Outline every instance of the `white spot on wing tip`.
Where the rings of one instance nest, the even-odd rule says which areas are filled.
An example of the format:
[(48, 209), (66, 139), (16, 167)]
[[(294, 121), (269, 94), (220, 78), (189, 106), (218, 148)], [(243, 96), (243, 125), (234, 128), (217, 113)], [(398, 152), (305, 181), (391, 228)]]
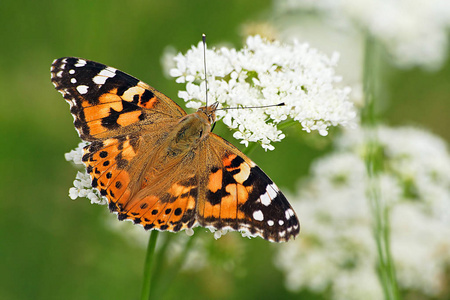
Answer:
[(272, 220), (268, 220), (267, 223), (269, 226), (273, 226), (274, 225), (274, 221)]
[(273, 199), (275, 199), (279, 191), (278, 187), (274, 184), (276, 183), (273, 183), (266, 186), (266, 191), (264, 194), (260, 196), (260, 201), (263, 205), (268, 206), (270, 205)]
[(85, 94), (89, 91), (88, 90), (89, 87), (85, 85), (80, 85), (76, 87), (77, 91), (81, 94)]
[(114, 74), (116, 74), (114, 73), (118, 70), (112, 67), (106, 67), (105, 70), (107, 70)]
[(293, 216), (295, 215), (292, 209), (290, 208), (285, 211), (285, 216), (287, 220), (288, 220)]
[(76, 64), (73, 65), (76, 67), (81, 67), (85, 66), (87, 62), (85, 60), (81, 59), (79, 59)]
[(108, 78), (108, 77), (98, 75), (94, 77), (93, 80), (94, 83), (99, 85), (103, 85), (105, 83)]
[(253, 218), (258, 221), (260, 221), (264, 220), (264, 216), (261, 210), (258, 210), (253, 213)]
[(265, 191), (267, 192), (262, 195), (261, 194), (260, 200), (262, 204), (266, 206), (270, 205), (271, 201), (271, 198), (269, 196), (267, 191)]
[(103, 85), (109, 77), (110, 79), (116, 75), (116, 69), (110, 67), (106, 67), (106, 68), (100, 71), (93, 79), (94, 83), (98, 84), (99, 85)]
[(277, 184), (273, 183), (272, 184), (268, 186), (267, 191), (269, 195), (270, 198), (273, 199), (274, 199), (279, 191), (279, 188), (275, 185)]
[(70, 71), (69, 69), (69, 74), (74, 74), (75, 72), (74, 68), (73, 70), (72, 68)]
[(75, 78), (71, 78), (71, 83), (75, 84), (77, 81)]

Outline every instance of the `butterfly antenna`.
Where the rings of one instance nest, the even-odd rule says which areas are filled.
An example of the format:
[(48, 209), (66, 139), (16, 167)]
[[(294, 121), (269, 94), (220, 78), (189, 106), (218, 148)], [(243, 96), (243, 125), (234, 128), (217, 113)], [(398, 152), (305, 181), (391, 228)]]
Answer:
[(205, 82), (206, 96), (205, 99), (205, 106), (208, 107), (208, 88), (207, 75), (206, 58), (206, 35), (204, 34), (202, 34), (203, 48), (204, 60), (204, 64)]
[(246, 109), (263, 108), (279, 106), (283, 106), (286, 104), (283, 102), (281, 103), (276, 104), (261, 106), (256, 106), (250, 107), (252, 106), (233, 107), (218, 108), (217, 110), (222, 110), (239, 109)]

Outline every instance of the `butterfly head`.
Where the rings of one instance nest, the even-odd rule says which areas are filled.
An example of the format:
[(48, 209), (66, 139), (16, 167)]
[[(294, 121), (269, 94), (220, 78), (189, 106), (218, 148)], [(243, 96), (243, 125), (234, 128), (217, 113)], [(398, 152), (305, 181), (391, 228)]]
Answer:
[(206, 117), (210, 124), (214, 124), (214, 123), (216, 119), (215, 111), (216, 111), (219, 104), (219, 102), (216, 102), (209, 106), (204, 106), (199, 108), (198, 111), (198, 112), (203, 113)]

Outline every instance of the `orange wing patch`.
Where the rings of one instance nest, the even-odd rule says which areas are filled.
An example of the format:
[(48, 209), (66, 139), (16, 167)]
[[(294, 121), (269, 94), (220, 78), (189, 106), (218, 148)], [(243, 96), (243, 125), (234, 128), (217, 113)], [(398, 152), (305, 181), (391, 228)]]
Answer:
[(222, 169), (217, 169), (217, 171), (215, 172), (211, 172), (210, 176), (209, 174), (209, 179), (207, 188), (212, 192), (214, 193), (218, 190), (222, 188), (222, 181), (223, 173)]
[(135, 223), (143, 225), (145, 229), (154, 229), (176, 231), (192, 227), (195, 222), (195, 212), (197, 193), (196, 178), (192, 178), (186, 181), (186, 180), (172, 184), (166, 193), (161, 196), (151, 195), (146, 197), (147, 190), (142, 190), (135, 196), (124, 206), (123, 210), (119, 215), (119, 219), (123, 219), (127, 218), (132, 219)]

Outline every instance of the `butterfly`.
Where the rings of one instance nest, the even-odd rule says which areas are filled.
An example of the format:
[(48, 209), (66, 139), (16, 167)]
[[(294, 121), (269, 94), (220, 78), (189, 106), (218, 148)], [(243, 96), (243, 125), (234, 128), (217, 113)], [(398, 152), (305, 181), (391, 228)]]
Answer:
[(92, 186), (108, 199), (109, 209), (117, 214), (119, 220), (129, 219), (149, 230), (165, 230), (174, 232), (198, 226), (210, 228), (245, 232), (248, 236), (258, 236), (273, 242), (284, 242), (297, 235), (300, 227), (296, 214), (277, 186), (256, 164), (229, 142), (211, 132), (218, 103), (199, 108), (197, 112), (188, 114), (172, 100), (152, 87), (121, 71), (96, 62), (74, 57), (55, 59), (51, 67), (51, 81), (69, 104), (75, 127), (81, 139), (90, 143), (84, 149), (83, 161), (92, 180)]

